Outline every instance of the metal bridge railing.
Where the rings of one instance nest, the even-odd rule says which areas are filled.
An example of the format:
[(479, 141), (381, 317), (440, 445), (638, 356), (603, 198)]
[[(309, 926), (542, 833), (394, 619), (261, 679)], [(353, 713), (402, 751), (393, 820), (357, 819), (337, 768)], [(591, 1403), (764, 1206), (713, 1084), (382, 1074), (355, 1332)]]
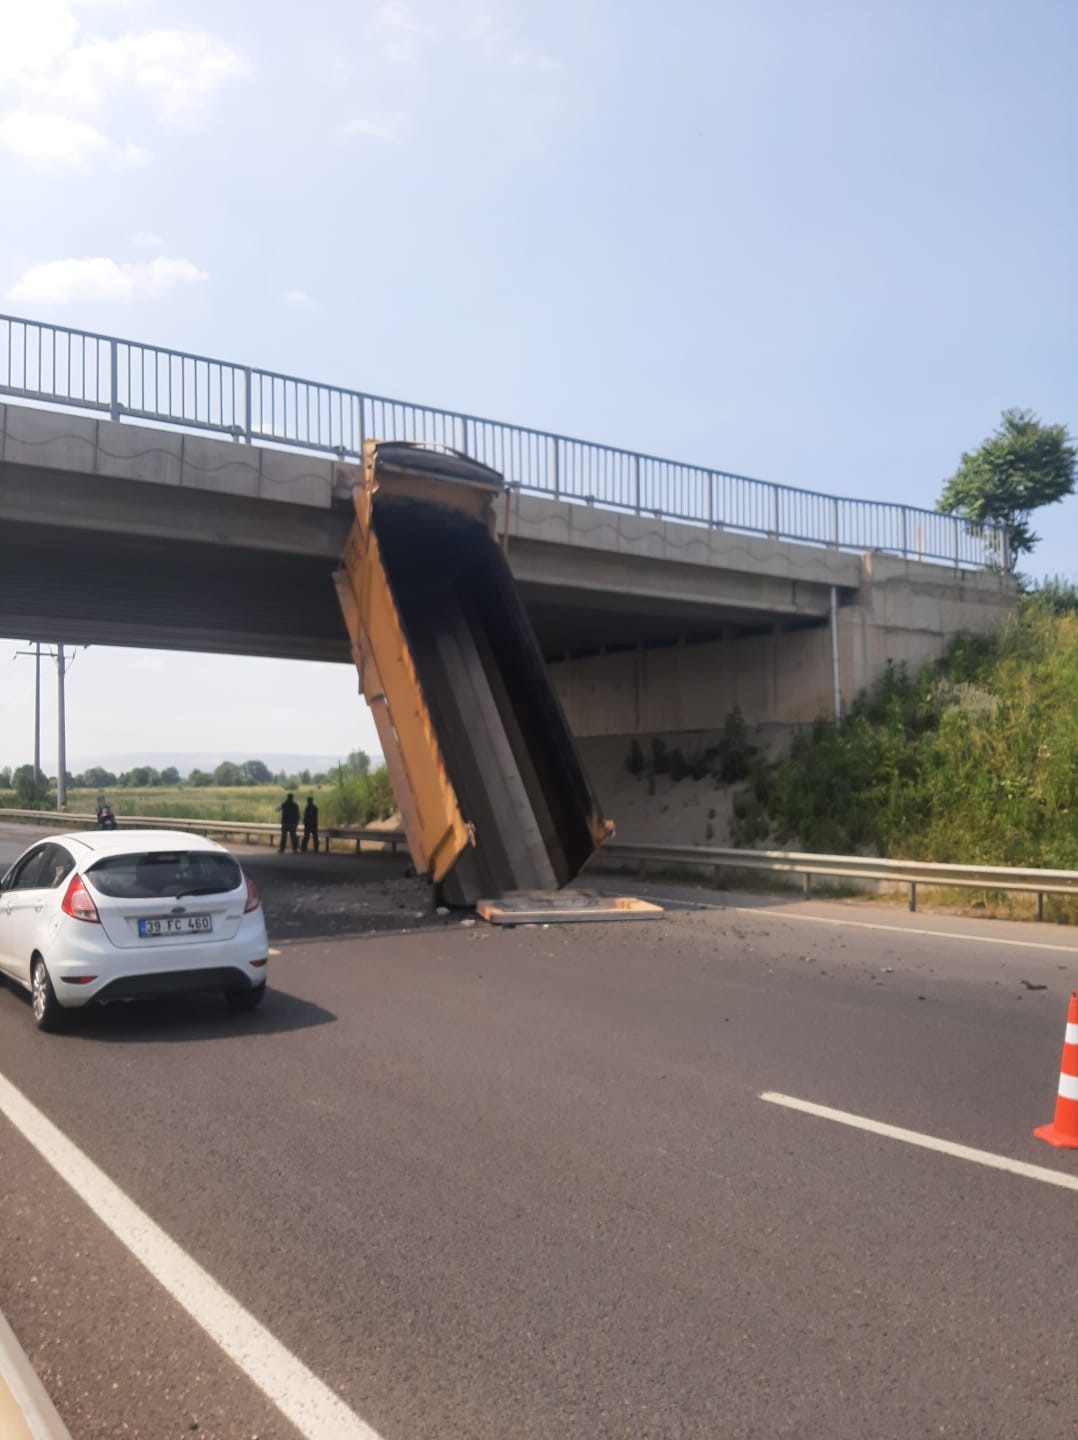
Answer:
[(0, 394), (33, 401), (225, 435), (246, 443), (265, 443), (358, 458), (365, 438), (437, 442), (485, 462), (521, 490), (638, 514), (860, 552), (873, 550), (964, 567), (1008, 568), (1005, 531), (897, 503), (841, 498), (468, 415), (386, 398), (225, 361), (47, 323), (0, 315)]

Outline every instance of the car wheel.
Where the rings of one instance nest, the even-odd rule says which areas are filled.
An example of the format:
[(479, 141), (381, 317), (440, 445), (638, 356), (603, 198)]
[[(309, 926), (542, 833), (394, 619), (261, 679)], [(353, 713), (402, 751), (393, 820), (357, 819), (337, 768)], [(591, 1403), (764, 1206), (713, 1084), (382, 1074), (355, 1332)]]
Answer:
[(267, 984), (263, 982), (246, 990), (232, 989), (225, 991), (226, 1000), (230, 1008), (235, 1011), (252, 1011), (263, 1001)]
[(43, 1031), (56, 1031), (60, 1026), (64, 1015), (57, 999), (49, 976), (43, 960), (39, 956), (34, 958), (31, 968), (31, 995), (33, 1016), (37, 1027)]

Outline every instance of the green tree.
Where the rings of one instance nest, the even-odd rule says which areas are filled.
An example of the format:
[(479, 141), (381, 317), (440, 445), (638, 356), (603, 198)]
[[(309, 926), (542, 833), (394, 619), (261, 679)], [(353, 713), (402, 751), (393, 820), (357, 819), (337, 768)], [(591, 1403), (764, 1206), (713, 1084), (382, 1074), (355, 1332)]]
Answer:
[(0, 789), (10, 789), (12, 786), (12, 776), (10, 767), (0, 768)]
[(151, 787), (159, 783), (159, 774), (155, 768), (147, 766), (138, 766), (120, 775), (117, 782), (120, 786), (128, 788), (146, 788)]
[(1041, 538), (1030, 527), (1032, 511), (1061, 500), (1075, 491), (1077, 449), (1064, 425), (1045, 425), (1029, 410), (1010, 409), (1004, 412), (998, 430), (975, 451), (963, 454), (957, 471), (947, 482), (935, 508), (942, 513), (958, 515), (972, 523), (995, 523), (1002, 528), (1007, 540), (1006, 569), (1014, 571), (1019, 554), (1030, 553)]
[(263, 785), (272, 783), (273, 777), (267, 765), (262, 760), (248, 759), (240, 768), (244, 777), (243, 783), (254, 785)]
[(242, 770), (234, 762), (224, 761), (216, 767), (213, 773), (213, 783), (218, 786), (236, 786), (244, 784), (245, 780)]
[(181, 777), (176, 766), (169, 766), (160, 772), (159, 781), (158, 783), (162, 786), (172, 787), (179, 785)]
[(115, 774), (102, 767), (91, 767), (76, 778), (76, 785), (81, 788), (103, 790), (116, 785), (117, 779)]
[(191, 786), (198, 787), (204, 787), (213, 785), (213, 776), (206, 772), (196, 768), (192, 770), (188, 776), (188, 782)]
[(15, 770), (12, 778), (17, 800), (17, 808), (36, 810), (48, 808), (50, 797), (49, 784), (45, 776), (39, 772), (35, 777), (33, 764), (25, 764)]

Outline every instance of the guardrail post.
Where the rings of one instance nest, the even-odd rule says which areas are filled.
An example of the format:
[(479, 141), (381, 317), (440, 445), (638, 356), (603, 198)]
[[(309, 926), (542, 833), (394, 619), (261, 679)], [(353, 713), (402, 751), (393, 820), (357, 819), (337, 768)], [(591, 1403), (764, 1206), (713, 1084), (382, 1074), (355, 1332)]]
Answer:
[(1043, 892), (1037, 892), (1035, 898), (1035, 920), (1038, 922), (1043, 922), (1044, 916), (1044, 897)]
[(807, 872), (803, 874), (802, 881), (802, 885), (803, 893), (806, 898), (811, 895), (811, 885), (812, 877), (810, 873)]
[(121, 417), (121, 410), (118, 391), (118, 342), (115, 338), (109, 341), (110, 351), (110, 418), (117, 422)]
[(911, 913), (916, 912), (917, 906), (917, 882), (912, 880), (909, 884), (910, 888), (908, 908)]

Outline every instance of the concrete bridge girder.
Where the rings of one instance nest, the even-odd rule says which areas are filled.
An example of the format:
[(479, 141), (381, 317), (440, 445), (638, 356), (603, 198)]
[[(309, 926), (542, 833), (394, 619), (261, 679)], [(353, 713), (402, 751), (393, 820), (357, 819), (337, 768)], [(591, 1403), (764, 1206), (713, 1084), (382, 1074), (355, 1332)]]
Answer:
[[(531, 495), (512, 494), (505, 516), (510, 562), (542, 644), (574, 726), (582, 734), (706, 728), (718, 722), (742, 692), (746, 719), (798, 720), (831, 708), (831, 639), (828, 616), (832, 586), (838, 590), (840, 666), (846, 700), (896, 658), (915, 664), (939, 653), (955, 631), (993, 626), (1013, 603), (1013, 582), (1003, 576), (950, 570), (882, 555), (860, 555)], [(0, 404), (0, 633), (15, 637), (350, 661), (331, 577), (351, 522), (352, 467), (333, 459), (22, 405)]]

